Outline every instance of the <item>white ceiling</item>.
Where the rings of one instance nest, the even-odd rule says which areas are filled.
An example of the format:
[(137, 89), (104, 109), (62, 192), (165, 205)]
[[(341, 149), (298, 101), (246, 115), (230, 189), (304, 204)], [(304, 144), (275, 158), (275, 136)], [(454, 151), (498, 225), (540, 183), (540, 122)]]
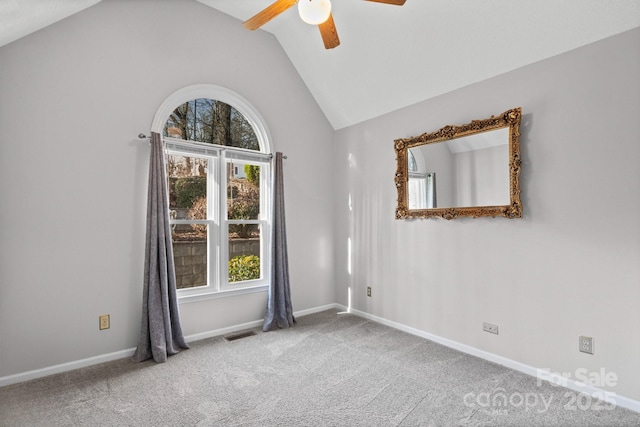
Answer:
[[(357, 0), (332, 0), (332, 12), (341, 42), (340, 46), (331, 50), (324, 50), (318, 29), (302, 22), (294, 6), (261, 29), (274, 34), (334, 128), (339, 129), (468, 85), (625, 31), (640, 26), (640, 0), (409, 0), (401, 7)], [(95, 4), (101, 0), (0, 0), (0, 46), (17, 39)], [(196, 0), (202, 3), (244, 21), (270, 4), (275, 0)]]
[(43, 28), (80, 11), (84, 9), (99, 3), (100, 0), (0, 0), (0, 47)]

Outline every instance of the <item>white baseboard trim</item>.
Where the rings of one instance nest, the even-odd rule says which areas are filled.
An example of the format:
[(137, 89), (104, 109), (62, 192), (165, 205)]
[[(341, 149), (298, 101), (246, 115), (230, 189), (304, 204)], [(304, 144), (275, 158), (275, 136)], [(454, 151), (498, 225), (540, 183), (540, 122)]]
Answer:
[(0, 378), (0, 387), (27, 381), (65, 372), (89, 366), (116, 360), (134, 356), (135, 348), (123, 350), (65, 363), (43, 368), (7, 376)]
[[(93, 365), (125, 358), (132, 357), (136, 348), (132, 348), (96, 356), (43, 368), (24, 372), (2, 377), (0, 377), (0, 387), (27, 381), (86, 367)], [(241, 330), (254, 328), (263, 324), (264, 319), (258, 320), (223, 328), (185, 336), (186, 342), (191, 342), (223, 335)], [(294, 312), (294, 316), (303, 316), (338, 307), (337, 303)]]
[(316, 313), (324, 311), (331, 309), (343, 309), (344, 307), (336, 303), (331, 303), (333, 304), (329, 304), (309, 309), (294, 312), (294, 316), (297, 316), (302, 317), (307, 315)]
[(254, 321), (248, 322), (223, 328), (185, 336), (187, 343), (220, 336), (246, 329), (251, 329), (261, 325), (263, 322), (263, 320), (256, 320)]
[(362, 317), (385, 325), (438, 343), (443, 345), (480, 358), (515, 370), (567, 388), (571, 390), (589, 395), (595, 398), (603, 400), (614, 405), (640, 413), (640, 401), (616, 394), (603, 389), (582, 383), (573, 379), (563, 377), (558, 374), (550, 373), (546, 370), (540, 369), (464, 344), (442, 337), (396, 322), (392, 321), (355, 309), (349, 309), (344, 306), (336, 304), (336, 307)]
[[(251, 329), (262, 325), (265, 319), (261, 319), (245, 323), (218, 329), (190, 335), (185, 337), (186, 342), (191, 342), (215, 337), (247, 329)], [(322, 306), (298, 311), (294, 311), (294, 317), (300, 317), (334, 308), (338, 308), (338, 304), (330, 304)]]

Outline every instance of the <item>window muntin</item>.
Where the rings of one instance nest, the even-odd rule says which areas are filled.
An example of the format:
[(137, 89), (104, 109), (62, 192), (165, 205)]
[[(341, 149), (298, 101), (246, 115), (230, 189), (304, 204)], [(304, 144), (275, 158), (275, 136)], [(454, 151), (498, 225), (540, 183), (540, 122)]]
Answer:
[[(177, 286), (181, 296), (218, 292), (266, 285), (268, 277), (265, 273), (269, 258), (268, 241), (270, 222), (268, 206), (270, 169), (270, 155), (260, 152), (259, 139), (252, 126), (239, 111), (223, 102), (199, 98), (182, 104), (171, 114), (164, 127), (167, 173), (171, 214), (170, 221), (173, 231)], [(219, 132), (205, 128), (212, 123), (231, 123)], [(211, 121), (217, 114), (228, 114), (224, 120)], [(224, 146), (215, 142), (225, 142)]]

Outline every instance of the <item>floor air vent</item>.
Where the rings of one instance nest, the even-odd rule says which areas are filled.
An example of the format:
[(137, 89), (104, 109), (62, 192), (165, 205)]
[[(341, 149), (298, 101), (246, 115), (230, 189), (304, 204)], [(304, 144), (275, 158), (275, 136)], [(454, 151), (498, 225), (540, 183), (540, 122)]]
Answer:
[(223, 337), (227, 341), (232, 341), (247, 337), (256, 335), (257, 334), (253, 331), (243, 331), (245, 332), (241, 332), (230, 334)]

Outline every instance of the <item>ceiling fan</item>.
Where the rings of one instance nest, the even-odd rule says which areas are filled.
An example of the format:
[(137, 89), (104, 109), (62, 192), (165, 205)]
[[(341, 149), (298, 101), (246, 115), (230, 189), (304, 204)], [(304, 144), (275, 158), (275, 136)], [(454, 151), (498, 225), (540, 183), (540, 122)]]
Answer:
[[(265, 24), (297, 3), (300, 16), (302, 20), (310, 24), (318, 26), (326, 49), (331, 49), (337, 47), (340, 43), (331, 12), (331, 5), (330, 0), (276, 0), (275, 2), (252, 17), (243, 23), (244, 27), (249, 30), (255, 30)], [(401, 6), (407, 0), (364, 0), (368, 1)]]

